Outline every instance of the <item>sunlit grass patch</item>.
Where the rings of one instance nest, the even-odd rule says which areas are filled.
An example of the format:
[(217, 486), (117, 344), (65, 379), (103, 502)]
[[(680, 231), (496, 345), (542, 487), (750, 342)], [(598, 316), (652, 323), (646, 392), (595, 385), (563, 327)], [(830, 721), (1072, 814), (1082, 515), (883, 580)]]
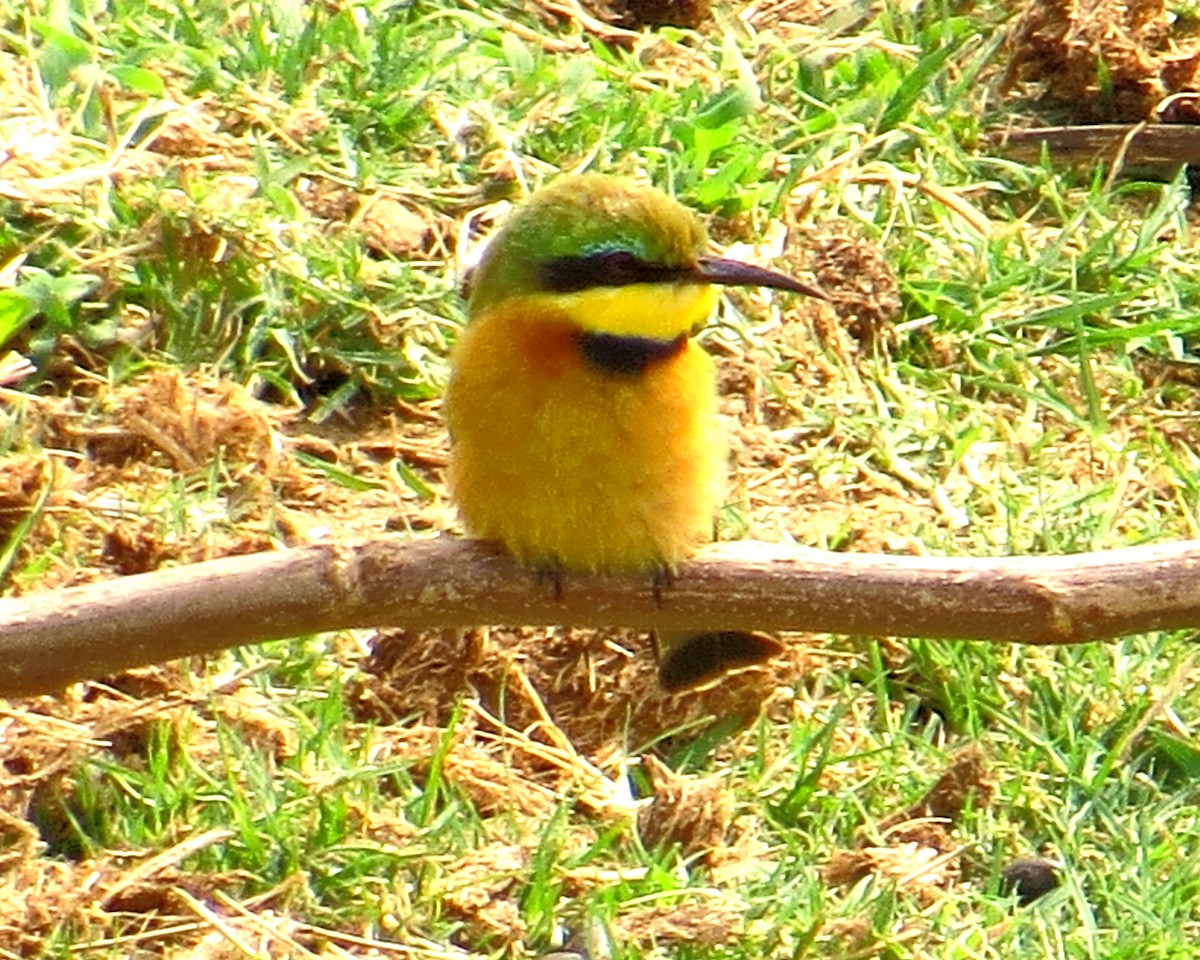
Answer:
[[(8, 591), (23, 592), (342, 535), (431, 535), (456, 525), (440, 481), (447, 443), (436, 406), (463, 311), (458, 292), (476, 245), (515, 200), (560, 172), (588, 168), (649, 178), (704, 214), (718, 244), (814, 273), (832, 293), (836, 311), (777, 294), (732, 296), (702, 339), (717, 358), (737, 466), (721, 532), (838, 550), (961, 555), (1061, 554), (1194, 537), (1199, 524), (1195, 358), (1198, 274), (1188, 177), (1016, 157), (997, 134), (1036, 121), (1031, 89), (1006, 90), (1008, 7), (853, 5), (808, 19), (799, 5), (719, 5), (700, 30), (607, 28), (571, 4), (459, 3), (0, 3), (0, 356), (5, 355), (0, 432), (0, 573)], [(772, 675), (747, 675), (693, 700), (652, 691), (648, 651), (637, 636), (492, 629), (458, 637), (312, 637), (129, 674), (0, 709), (0, 948), (15, 956), (167, 956), (219, 951), (517, 957), (563, 949), (595, 957), (1192, 957), (1197, 937), (1197, 698), (1190, 634), (1158, 634), (1065, 650), (919, 639), (798, 637)], [(1060, 886), (1021, 909), (1002, 879), (1015, 857), (1050, 861)], [(961, 804), (908, 820), (965, 754), (977, 759)]]

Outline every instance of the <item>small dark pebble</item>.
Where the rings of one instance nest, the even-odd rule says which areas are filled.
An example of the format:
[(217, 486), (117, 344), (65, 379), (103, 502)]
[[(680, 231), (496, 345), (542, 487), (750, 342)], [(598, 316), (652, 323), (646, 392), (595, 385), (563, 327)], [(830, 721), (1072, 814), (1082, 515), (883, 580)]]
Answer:
[(1020, 906), (1026, 906), (1058, 887), (1061, 881), (1056, 866), (1045, 859), (1030, 857), (1014, 859), (1004, 867), (1001, 874), (1001, 891), (1006, 894), (1016, 894)]

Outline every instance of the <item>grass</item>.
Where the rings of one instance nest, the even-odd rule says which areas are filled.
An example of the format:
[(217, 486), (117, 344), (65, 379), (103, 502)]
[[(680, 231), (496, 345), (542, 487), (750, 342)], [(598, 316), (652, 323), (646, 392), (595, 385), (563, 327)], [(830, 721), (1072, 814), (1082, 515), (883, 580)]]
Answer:
[[(0, 446), (13, 479), (0, 481), (0, 568), (16, 591), (301, 539), (309, 529), (429, 531), (454, 525), (441, 486), (436, 404), (463, 309), (456, 290), (475, 236), (502, 216), (504, 202), (558, 172), (586, 167), (647, 177), (703, 213), (721, 243), (772, 243), (786, 224), (785, 261), (847, 236), (891, 268), (902, 305), (873, 347), (845, 333), (818, 341), (811, 316), (789, 301), (737, 299), (703, 336), (724, 364), (748, 363), (754, 388), (725, 398), (742, 446), (724, 532), (831, 548), (988, 555), (1073, 552), (1192, 537), (1199, 526), (1194, 365), (1200, 273), (1186, 177), (1015, 159), (990, 134), (1061, 112), (1001, 83), (1012, 13), (1005, 4), (855, 5), (808, 26), (723, 5), (699, 33), (668, 26), (616, 44), (536, 5), (498, 2), (190, 3), (0, 2), (0, 344), (33, 366), (5, 391)], [(549, 688), (540, 690), (556, 723), (529, 735), (530, 700), (509, 671), (479, 698), (439, 677), (468, 653), (432, 654), (405, 697), (380, 704), (358, 637), (306, 638), (125, 676), (54, 698), (0, 704), (0, 950), (7, 956), (305, 955), (525, 956), (566, 945), (595, 957), (1188, 958), (1200, 933), (1199, 701), (1191, 634), (1156, 634), (1066, 650), (878, 638), (794, 638), (802, 668), (768, 686), (766, 713), (746, 726), (698, 723), (704, 706), (627, 730), (602, 750)], [(935, 849), (881, 825), (920, 800), (964, 748), (978, 748), (986, 771), (944, 829), (945, 865), (924, 872)], [(1062, 887), (1019, 910), (999, 879), (1011, 858), (1039, 853), (1061, 862)], [(651, 797), (667, 804), (676, 786), (679, 823), (661, 844), (636, 822)], [(214, 383), (235, 386), (258, 426), (227, 426)], [(837, 884), (825, 867), (867, 849), (877, 867)], [(836, 279), (869, 310), (881, 302), (858, 269)], [(153, 418), (173, 388), (186, 398), (186, 424)], [(647, 690), (611, 688), (644, 715), (662, 706)], [(496, 632), (532, 662), (549, 640)], [(664, 785), (640, 758), (653, 746), (679, 781)]]

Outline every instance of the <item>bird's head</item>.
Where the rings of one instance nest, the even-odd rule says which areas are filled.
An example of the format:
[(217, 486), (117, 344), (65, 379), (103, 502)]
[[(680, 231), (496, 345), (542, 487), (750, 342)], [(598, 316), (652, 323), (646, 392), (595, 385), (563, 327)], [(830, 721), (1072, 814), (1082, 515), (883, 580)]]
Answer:
[(765, 286), (826, 298), (819, 289), (779, 273), (740, 262), (703, 256), (708, 236), (695, 213), (650, 186), (597, 173), (563, 177), (532, 195), (510, 218), (490, 242), (472, 278), (469, 305), (472, 318), (514, 298), (530, 299), (532, 306), (560, 308), (579, 328), (592, 333), (670, 340), (706, 321), (717, 301), (716, 285)]

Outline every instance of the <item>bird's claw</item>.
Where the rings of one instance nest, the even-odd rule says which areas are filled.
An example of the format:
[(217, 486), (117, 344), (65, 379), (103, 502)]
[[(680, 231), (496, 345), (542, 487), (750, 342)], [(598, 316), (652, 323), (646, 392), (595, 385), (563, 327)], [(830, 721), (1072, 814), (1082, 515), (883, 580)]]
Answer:
[(657, 606), (662, 607), (665, 592), (673, 587), (676, 581), (676, 574), (672, 568), (665, 566), (659, 566), (654, 572), (652, 583), (652, 592)]
[(562, 600), (564, 589), (564, 573), (562, 567), (556, 564), (538, 565), (534, 570), (534, 574), (538, 583), (542, 585), (546, 584), (550, 585), (555, 603)]

